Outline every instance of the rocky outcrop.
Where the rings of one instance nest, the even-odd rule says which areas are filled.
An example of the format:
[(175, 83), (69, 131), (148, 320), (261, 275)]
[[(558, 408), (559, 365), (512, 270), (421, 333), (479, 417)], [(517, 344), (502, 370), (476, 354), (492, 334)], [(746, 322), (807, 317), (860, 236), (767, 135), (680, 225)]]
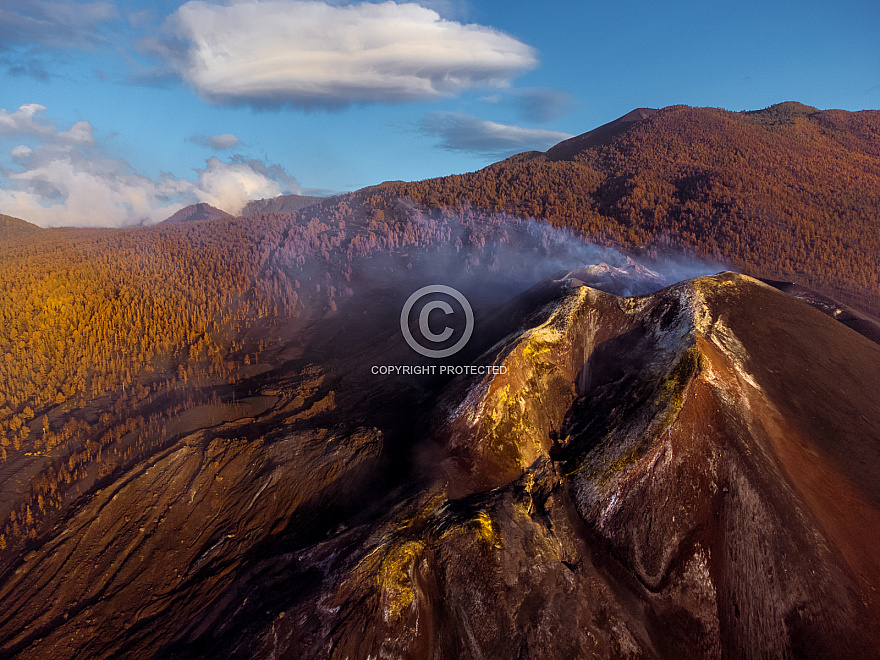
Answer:
[[(871, 550), (880, 539), (877, 493), (867, 473), (876, 474), (880, 450), (878, 409), (872, 390), (849, 391), (846, 384), (875, 382), (880, 355), (875, 346), (817, 313), (747, 277), (727, 274), (683, 283), (651, 296), (625, 300), (571, 284), (538, 314), (539, 323), (492, 349), (496, 362), (508, 367), (507, 374), (452, 387), (439, 404), (448, 451), (439, 485), (417, 501), (397, 511), (365, 541), (358, 559), (331, 562), (312, 600), (319, 608), (296, 607), (261, 636), (264, 654), (287, 650), (305, 657), (507, 658), (512, 657), (874, 657), (880, 648), (877, 612), (878, 562)], [(309, 561), (329, 561), (348, 543), (344, 536), (310, 551)], [(839, 418), (844, 400), (863, 412)], [(833, 379), (817, 365), (831, 360), (836, 366)], [(837, 427), (837, 438), (823, 433)]]

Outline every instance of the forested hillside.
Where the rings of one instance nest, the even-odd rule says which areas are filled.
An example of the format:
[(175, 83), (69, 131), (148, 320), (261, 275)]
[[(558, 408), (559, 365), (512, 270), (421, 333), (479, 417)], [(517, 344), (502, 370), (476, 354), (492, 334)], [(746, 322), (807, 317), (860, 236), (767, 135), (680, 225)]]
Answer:
[(131, 229), (57, 229), (41, 231), (27, 240), (9, 241), (0, 252), (0, 463), (7, 462), (3, 479), (10, 490), (13, 474), (31, 494), (14, 505), (0, 493), (0, 549), (14, 539), (32, 536), (43, 515), (64, 504), (64, 492), (83, 479), (91, 482), (156, 450), (182, 411), (217, 400), (216, 389), (253, 374), (256, 363), (272, 348), (270, 334), (288, 344), (300, 325), (337, 309), (337, 304), (355, 295), (348, 285), (356, 262), (376, 265), (371, 255), (399, 255), (405, 275), (409, 249), (462, 245), (462, 239), (472, 248), (508, 240), (509, 225), (503, 217), (481, 214), (462, 221), (450, 214), (424, 213), (410, 202), (379, 209), (372, 204), (382, 200), (364, 191), (293, 214), (269, 214)]
[(8, 215), (0, 214), (0, 241), (7, 239), (11, 239), (29, 236), (41, 231), (39, 227), (23, 220)]
[(761, 111), (737, 113), (715, 109), (674, 106), (617, 122), (559, 144), (544, 154), (531, 151), (475, 172), (412, 183), (393, 182), (380, 185), (382, 195), (410, 197), (427, 206), (472, 207), (546, 219), (555, 225), (570, 227), (586, 235), (630, 246), (678, 246), (740, 266), (750, 272), (794, 280), (832, 292), (864, 308), (877, 309), (880, 293), (880, 173), (880, 111), (849, 112), (833, 110), (821, 111), (795, 103), (783, 103)]
[(307, 196), (292, 194), (265, 199), (251, 200), (241, 211), (240, 216), (247, 216), (259, 213), (292, 213), (322, 201), (324, 198), (312, 196)]
[(177, 224), (189, 222), (196, 222), (208, 220), (214, 220), (231, 217), (231, 214), (206, 203), (198, 203), (181, 209), (159, 224)]

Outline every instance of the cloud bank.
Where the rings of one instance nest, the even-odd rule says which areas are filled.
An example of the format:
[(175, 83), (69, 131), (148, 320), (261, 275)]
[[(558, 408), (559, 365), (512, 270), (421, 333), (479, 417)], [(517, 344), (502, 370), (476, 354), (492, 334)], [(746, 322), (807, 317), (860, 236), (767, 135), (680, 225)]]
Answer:
[(435, 100), (478, 87), (507, 87), (513, 77), (538, 65), (534, 49), (492, 28), (442, 19), (436, 11), (411, 3), (365, 3), (343, 6), (323, 2), (291, 0), (243, 0), (218, 6), (196, 1), (184, 3), (166, 21), (165, 29), (172, 37), (152, 46), (201, 96), (211, 102), (269, 107), (336, 108), (355, 103), (401, 103)]
[(236, 155), (225, 162), (215, 157), (208, 158), (203, 169), (196, 169), (194, 180), (163, 174), (155, 180), (135, 171), (129, 163), (108, 153), (95, 138), (93, 129), (89, 121), (79, 121), (66, 130), (60, 130), (45, 118), (45, 107), (35, 104), (27, 104), (12, 112), (0, 109), (0, 135), (11, 139), (28, 138), (35, 146), (18, 144), (9, 151), (14, 167), (0, 170), (0, 212), (27, 220), (41, 226), (124, 226), (154, 223), (163, 220), (184, 206), (197, 202), (206, 202), (236, 215), (250, 199), (273, 197), (289, 192), (300, 192), (299, 183), (279, 166)]
[(463, 151), (493, 157), (507, 157), (516, 153), (532, 150), (544, 151), (555, 144), (573, 136), (567, 133), (538, 129), (533, 129), (493, 122), (469, 114), (450, 112), (433, 111), (427, 113), (420, 124), (421, 131), (440, 138), (440, 146), (448, 150)]

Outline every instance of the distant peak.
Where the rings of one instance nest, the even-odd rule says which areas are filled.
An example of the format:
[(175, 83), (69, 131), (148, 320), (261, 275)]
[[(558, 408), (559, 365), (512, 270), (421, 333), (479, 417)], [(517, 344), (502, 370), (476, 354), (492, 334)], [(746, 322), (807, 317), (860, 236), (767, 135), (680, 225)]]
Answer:
[(660, 111), (657, 109), (644, 107), (642, 108), (637, 108), (610, 123), (623, 122), (631, 122), (640, 121), (649, 117)]
[(571, 159), (586, 149), (607, 141), (626, 130), (634, 124), (638, 123), (658, 113), (659, 109), (649, 108), (637, 108), (614, 120), (588, 132), (561, 142), (544, 153), (547, 159), (555, 161)]
[(176, 224), (233, 217), (228, 213), (209, 204), (203, 202), (184, 207), (162, 222), (162, 224)]
[(744, 111), (740, 113), (747, 119), (755, 123), (768, 124), (780, 124), (789, 123), (799, 117), (805, 117), (821, 111), (817, 108), (793, 101), (787, 101), (772, 105), (764, 109), (751, 111)]

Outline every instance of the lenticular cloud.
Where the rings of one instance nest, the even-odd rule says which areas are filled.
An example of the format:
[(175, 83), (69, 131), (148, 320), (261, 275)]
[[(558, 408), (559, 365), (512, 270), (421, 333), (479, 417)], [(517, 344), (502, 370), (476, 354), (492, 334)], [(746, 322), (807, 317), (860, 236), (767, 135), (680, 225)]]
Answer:
[(170, 17), (167, 26), (178, 43), (163, 52), (182, 77), (204, 97), (215, 102), (263, 106), (336, 107), (354, 103), (400, 103), (429, 100), (449, 96), (474, 87), (505, 87), (514, 76), (537, 65), (534, 49), (492, 28), (445, 20), (436, 12), (415, 4), (367, 3), (345, 6), (290, 0), (248, 0), (227, 5), (210, 5), (200, 2), (186, 2)]

